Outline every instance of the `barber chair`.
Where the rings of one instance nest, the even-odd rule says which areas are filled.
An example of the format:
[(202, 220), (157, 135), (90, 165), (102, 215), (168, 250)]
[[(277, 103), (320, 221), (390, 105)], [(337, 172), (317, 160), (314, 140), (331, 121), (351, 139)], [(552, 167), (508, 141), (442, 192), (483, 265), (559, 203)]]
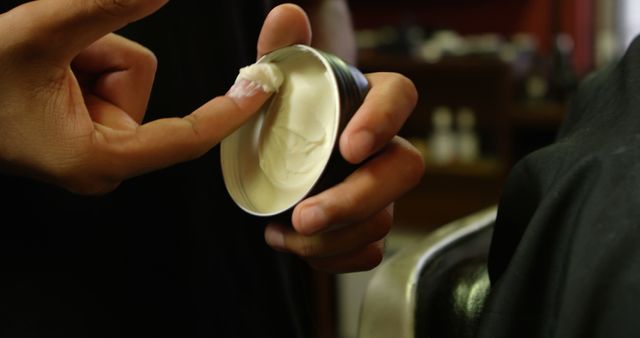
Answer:
[(462, 338), (473, 337), (490, 286), (486, 266), (492, 231), (496, 216), (496, 207), (493, 206), (443, 226), (419, 241), (416, 245), (401, 250), (379, 266), (369, 283), (362, 304), (358, 334), (358, 338)]

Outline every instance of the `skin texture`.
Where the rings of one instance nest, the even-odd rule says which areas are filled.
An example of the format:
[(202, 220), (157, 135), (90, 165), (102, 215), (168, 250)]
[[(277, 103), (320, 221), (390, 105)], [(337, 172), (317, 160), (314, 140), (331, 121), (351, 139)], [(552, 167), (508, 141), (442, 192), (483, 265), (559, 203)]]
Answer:
[[(112, 191), (125, 179), (201, 156), (250, 118), (270, 96), (258, 90), (252, 95), (224, 95), (214, 98), (183, 118), (167, 118), (140, 124), (145, 113), (157, 64), (156, 58), (151, 51), (111, 32), (151, 14), (165, 4), (167, 0), (38, 0), (18, 7), (0, 16), (0, 32), (13, 32), (0, 38), (0, 171), (46, 181), (80, 194), (103, 194)], [(346, 180), (332, 188), (299, 204), (293, 214), (293, 229), (274, 224), (267, 226), (264, 238), (273, 248), (303, 256), (313, 267), (332, 272), (354, 271), (372, 268), (381, 261), (383, 250), (382, 240), (389, 231), (393, 219), (392, 202), (418, 183), (424, 171), (422, 158), (409, 143), (395, 136), (415, 105), (417, 95), (412, 82), (397, 73), (367, 74), (373, 88), (340, 138), (340, 149), (346, 160), (357, 164), (376, 154)], [(273, 10), (265, 21), (257, 47), (258, 55), (295, 43), (312, 44), (312, 26), (305, 12), (296, 5), (282, 5)], [(344, 2), (335, 0), (329, 7), (319, 7), (322, 1), (312, 5), (321, 12), (312, 12), (313, 18), (334, 8), (346, 9)], [(240, 82), (232, 93), (247, 91), (250, 83)], [(349, 39), (327, 46), (328, 50), (339, 47)]]

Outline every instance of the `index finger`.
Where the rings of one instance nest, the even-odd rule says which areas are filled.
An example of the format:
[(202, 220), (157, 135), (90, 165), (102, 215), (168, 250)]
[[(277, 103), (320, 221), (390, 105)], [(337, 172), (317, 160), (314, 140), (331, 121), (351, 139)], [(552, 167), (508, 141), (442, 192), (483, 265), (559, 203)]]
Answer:
[[(117, 130), (96, 124), (95, 141), (102, 171), (109, 170), (108, 175), (123, 179), (199, 157), (237, 129), (259, 110), (260, 106), (272, 95), (261, 90), (260, 85), (244, 80), (237, 83), (227, 95), (214, 98), (189, 115), (182, 118), (164, 118), (147, 123), (131, 130)], [(239, 97), (236, 92), (243, 93)], [(237, 86), (245, 87), (238, 90)]]

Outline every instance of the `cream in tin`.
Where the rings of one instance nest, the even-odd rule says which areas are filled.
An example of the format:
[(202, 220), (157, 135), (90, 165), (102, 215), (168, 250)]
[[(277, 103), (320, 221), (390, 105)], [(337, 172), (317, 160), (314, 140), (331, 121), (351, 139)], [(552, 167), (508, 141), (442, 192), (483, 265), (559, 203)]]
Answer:
[[(353, 112), (353, 104), (346, 105), (341, 96), (354, 94), (344, 93), (344, 80), (336, 72), (336, 65), (328, 61), (324, 55), (307, 46), (291, 46), (267, 55), (256, 64), (242, 69), (239, 76), (261, 84), (278, 83), (277, 74), (282, 74), (282, 83), (278, 90), (255, 117), (222, 142), (221, 151), (222, 167), (226, 186), (234, 201), (244, 210), (257, 216), (270, 216), (279, 214), (291, 208), (316, 188), (321, 188), (321, 177), (327, 174), (328, 163), (336, 157), (344, 162), (338, 153), (336, 144), (340, 132)], [(268, 72), (260, 71), (259, 67), (272, 70)], [(365, 88), (357, 91), (363, 97)], [(270, 80), (265, 74), (275, 74)], [(351, 74), (352, 70), (340, 75)], [(273, 71), (273, 67), (277, 67), (279, 71)]]

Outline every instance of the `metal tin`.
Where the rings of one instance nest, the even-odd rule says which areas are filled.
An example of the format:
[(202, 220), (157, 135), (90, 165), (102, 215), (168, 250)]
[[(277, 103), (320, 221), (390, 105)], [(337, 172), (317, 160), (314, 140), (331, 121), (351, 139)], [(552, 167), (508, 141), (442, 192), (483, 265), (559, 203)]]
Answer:
[[(272, 107), (274, 102), (278, 102), (277, 107), (284, 107), (292, 97), (284, 97), (280, 91), (271, 98), (252, 119), (231, 135), (223, 140), (221, 146), (221, 162), (225, 185), (231, 197), (239, 207), (248, 213), (257, 216), (274, 218), (279, 221), (289, 223), (293, 207), (305, 198), (316, 194), (344, 180), (356, 168), (341, 157), (338, 138), (353, 115), (362, 103), (369, 88), (368, 81), (361, 72), (335, 56), (304, 45), (293, 45), (272, 52), (262, 57), (258, 62), (268, 62), (276, 64), (286, 73), (287, 64), (295, 61), (323, 68), (327, 82), (317, 83), (305, 82), (307, 73), (296, 71), (297, 83), (310, 88), (317, 86), (326, 86), (321, 106), (326, 108), (315, 117), (324, 119), (321, 124), (326, 122), (330, 130), (324, 130), (329, 137), (326, 146), (331, 148), (315, 163), (304, 163), (305, 166), (311, 165), (317, 174), (295, 189), (289, 187), (286, 182), (278, 186), (270, 177), (281, 173), (266, 173), (260, 161), (265, 146), (264, 135), (270, 133), (271, 121), (275, 118), (273, 114), (286, 114), (286, 109), (279, 110)], [(321, 95), (311, 90), (307, 90), (308, 96)], [(285, 74), (285, 82), (282, 86), (287, 86), (287, 80), (289, 74)], [(289, 115), (301, 112), (291, 111)], [(296, 99), (306, 100), (305, 96)]]

